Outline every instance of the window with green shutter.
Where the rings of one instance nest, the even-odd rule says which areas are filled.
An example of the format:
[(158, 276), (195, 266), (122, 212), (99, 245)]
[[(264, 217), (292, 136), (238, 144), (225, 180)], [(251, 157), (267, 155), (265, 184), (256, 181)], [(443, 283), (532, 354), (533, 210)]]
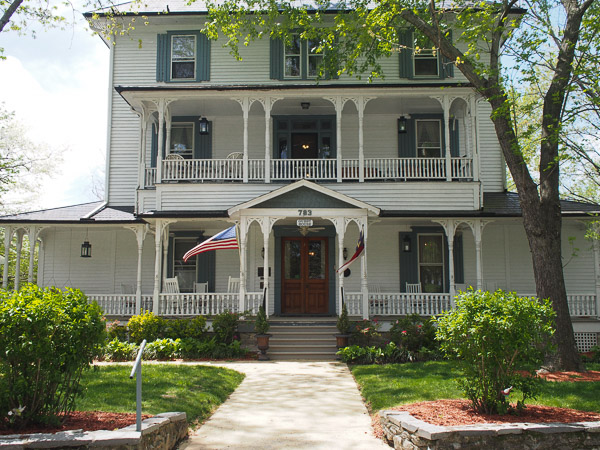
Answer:
[(169, 32), (157, 36), (157, 58), (156, 77), (157, 81), (168, 82), (175, 82), (206, 81), (210, 80), (210, 40), (198, 31), (179, 31), (175, 32)]
[[(411, 79), (428, 78), (426, 79), (437, 78), (442, 79), (454, 77), (454, 64), (447, 58), (442, 55), (434, 46), (430, 40), (419, 32), (411, 29), (400, 29), (398, 32), (398, 40), (400, 49), (399, 54), (399, 77)], [(452, 32), (450, 29), (447, 34), (447, 39), (452, 40)]]
[[(315, 79), (318, 77), (326, 55), (320, 48), (320, 43), (315, 40), (301, 40), (299, 34), (292, 34), (289, 44), (280, 39), (271, 39), (270, 46), (270, 78), (280, 80), (304, 80)], [(326, 74), (325, 78), (337, 78), (337, 76), (330, 76)]]

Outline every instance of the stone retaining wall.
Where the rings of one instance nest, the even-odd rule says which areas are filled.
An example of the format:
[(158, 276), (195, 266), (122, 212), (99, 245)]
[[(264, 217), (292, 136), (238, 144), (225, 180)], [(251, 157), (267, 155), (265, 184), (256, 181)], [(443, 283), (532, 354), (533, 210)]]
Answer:
[(485, 448), (486, 450), (507, 449), (539, 450), (544, 449), (600, 449), (600, 422), (560, 423), (528, 423), (482, 424), (459, 426), (436, 426), (415, 418), (407, 412), (397, 411), (380, 411), (380, 419), (385, 435), (389, 442), (395, 449), (410, 450), (422, 449), (439, 450), (451, 450), (478, 449)]
[(0, 436), (0, 448), (13, 450), (37, 448), (98, 449), (98, 448), (120, 450), (170, 450), (176, 448), (177, 444), (187, 436), (187, 427), (186, 413), (180, 412), (161, 413), (143, 421), (141, 433), (136, 431), (136, 424), (115, 431), (99, 430), (101, 431), (84, 432), (80, 430), (74, 430), (56, 433)]

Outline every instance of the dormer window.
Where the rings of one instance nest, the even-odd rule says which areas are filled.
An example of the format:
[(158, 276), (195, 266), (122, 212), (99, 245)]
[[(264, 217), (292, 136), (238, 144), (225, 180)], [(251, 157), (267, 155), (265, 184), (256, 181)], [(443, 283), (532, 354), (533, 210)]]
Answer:
[(187, 79), (196, 79), (196, 36), (192, 35), (173, 35), (171, 38), (171, 78), (176, 80)]

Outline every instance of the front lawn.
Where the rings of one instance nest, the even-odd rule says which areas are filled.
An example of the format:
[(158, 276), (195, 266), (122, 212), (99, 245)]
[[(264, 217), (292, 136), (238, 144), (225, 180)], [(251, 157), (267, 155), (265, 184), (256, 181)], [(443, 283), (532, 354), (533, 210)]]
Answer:
[[(363, 396), (370, 405), (371, 409), (375, 411), (403, 404), (441, 399), (464, 398), (461, 391), (457, 386), (455, 380), (460, 374), (457, 361), (431, 361), (430, 362), (399, 364), (354, 366), (350, 369), (359, 384)], [(597, 394), (600, 390), (600, 382), (557, 382), (543, 381), (542, 394), (535, 400), (527, 403), (551, 406), (556, 406), (587, 411), (600, 412), (600, 398)], [(597, 365), (587, 364), (588, 370), (598, 370)]]
[[(182, 411), (187, 413), (188, 424), (201, 423), (234, 391), (244, 378), (243, 374), (226, 368), (198, 365), (145, 364), (142, 370), (142, 413), (147, 414), (155, 414), (165, 412)], [(128, 365), (105, 365), (97, 366), (83, 374), (82, 386), (85, 391), (84, 397), (77, 400), (75, 409), (82, 411), (135, 412), (136, 408), (136, 380), (129, 378), (132, 367)]]

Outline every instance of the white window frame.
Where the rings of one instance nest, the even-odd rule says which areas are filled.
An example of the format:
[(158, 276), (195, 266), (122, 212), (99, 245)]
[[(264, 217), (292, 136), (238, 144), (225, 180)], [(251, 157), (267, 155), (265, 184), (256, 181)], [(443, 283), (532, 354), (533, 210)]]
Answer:
[(319, 53), (311, 53), (310, 48), (311, 40), (309, 39), (305, 41), (306, 55), (306, 75), (307, 79), (316, 79), (318, 76), (318, 72), (314, 75), (309, 74), (310, 66), (310, 58), (320, 58), (320, 61), (317, 67), (321, 65), (324, 56), (324, 52), (322, 51)]
[[(421, 277), (421, 266), (442, 266), (442, 292), (446, 291), (445, 290), (446, 282), (445, 278), (446, 274), (446, 264), (444, 240), (444, 233), (417, 233), (417, 254), (418, 272), (419, 282), (423, 288), (423, 293), (425, 291)], [(441, 241), (442, 249), (441, 247), (442, 263), (421, 263), (420, 249), (421, 243), (421, 237), (425, 237), (428, 236), (437, 236), (441, 237)]]
[[(190, 241), (191, 245), (190, 250), (194, 245), (198, 245), (195, 239), (191, 237), (186, 237), (180, 236), (182, 237), (173, 237), (172, 263), (173, 277), (177, 277), (177, 268), (175, 260), (177, 243), (179, 241)], [(180, 290), (183, 292), (193, 292), (193, 284), (198, 278), (198, 271), (197, 258), (194, 256), (185, 263), (184, 264), (189, 267), (193, 266), (194, 278), (191, 286), (191, 290), (182, 285), (181, 280), (177, 280), (180, 282)]]
[[(413, 77), (418, 78), (440, 78), (440, 67), (439, 60), (440, 54), (439, 50), (434, 50), (431, 48), (425, 49), (421, 49), (417, 54), (416, 49), (416, 37), (413, 32), (413, 56), (412, 60), (413, 66)], [(420, 59), (423, 60), (436, 60), (436, 74), (417, 74), (416, 67), (416, 61)]]
[[(303, 68), (302, 59), (302, 52), (303, 42), (300, 38), (300, 33), (293, 33), (291, 36), (291, 40), (293, 41), (297, 38), (299, 42), (299, 53), (287, 53), (287, 46), (284, 40), (283, 47), (283, 74), (284, 78), (289, 79), (302, 79)], [(296, 57), (296, 55), (299, 59), (298, 70), (299, 68), (299, 75), (295, 76), (296, 75), (288, 75), (286, 71), (286, 61), (288, 56)]]
[[(443, 157), (442, 131), (442, 121), (439, 119), (415, 119), (415, 138), (416, 152), (416, 156), (425, 158), (430, 157), (435, 157), (439, 158)], [(420, 145), (419, 140), (419, 134), (418, 132), (420, 122), (438, 122), (439, 140), (439, 147), (427, 147)], [(439, 156), (430, 156), (420, 155), (420, 149), (426, 149), (424, 150), (435, 149), (439, 149)]]
[[(169, 154), (175, 154), (183, 156), (186, 159), (194, 159), (195, 137), (195, 124), (192, 122), (171, 122), (171, 141), (169, 144)], [(192, 130), (191, 137), (192, 139), (191, 143), (191, 147), (184, 152), (179, 151), (174, 148), (173, 138), (173, 128), (180, 128), (187, 127), (191, 126)], [(189, 158), (185, 157), (189, 154)]]
[[(192, 34), (176, 34), (171, 36), (170, 47), (170, 81), (194, 80), (196, 79), (197, 65), (198, 64), (197, 57), (197, 36)], [(194, 43), (193, 58), (175, 58), (174, 56), (173, 47), (174, 39), (182, 37), (191, 37), (194, 39)], [(194, 68), (191, 77), (185, 78), (175, 78), (173, 75), (173, 64), (178, 62), (182, 63), (190, 61), (194, 63)]]

